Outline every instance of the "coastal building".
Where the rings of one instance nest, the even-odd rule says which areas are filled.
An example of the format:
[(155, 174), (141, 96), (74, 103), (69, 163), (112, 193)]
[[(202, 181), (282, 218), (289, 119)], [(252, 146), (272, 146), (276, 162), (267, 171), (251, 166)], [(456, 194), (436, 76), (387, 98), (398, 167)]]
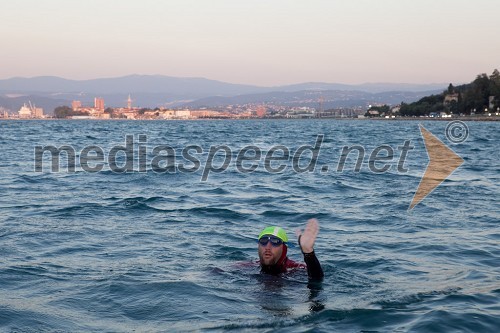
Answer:
[(127, 119), (136, 119), (136, 112), (134, 111), (123, 111), (122, 113), (121, 111), (121, 116)]
[(206, 110), (191, 110), (190, 113), (192, 118), (215, 118), (219, 116), (219, 112), (205, 109)]
[(263, 106), (259, 106), (258, 108), (257, 106), (256, 112), (256, 116), (260, 118), (261, 118), (266, 116), (266, 108)]
[(175, 117), (181, 119), (189, 119), (191, 115), (191, 111), (189, 110), (175, 110)]
[(2, 107), (0, 107), (0, 118), (9, 118), (9, 114), (7, 109)]
[(73, 100), (72, 103), (72, 110), (74, 111), (78, 111), (82, 106), (82, 105), (81, 101), (75, 100)]
[(401, 105), (397, 105), (391, 108), (391, 113), (394, 114), (398, 114), (400, 113)]
[(160, 116), (164, 119), (171, 119), (175, 117), (175, 111), (173, 110), (163, 110), (162, 112), (162, 116)]
[(43, 108), (41, 108), (33, 107), (32, 110), (32, 117), (35, 118), (43, 118)]
[(317, 111), (313, 108), (307, 107), (294, 107), (287, 111), (285, 117), (288, 118), (301, 118), (299, 119), (306, 118), (311, 118), (315, 117), (315, 111)]
[(19, 116), (19, 118), (23, 119), (36, 118), (42, 118), (43, 116), (43, 108), (38, 108), (34, 106), (30, 102), (28, 107), (25, 102), (24, 104), (20, 109), (18, 112)]
[(32, 118), (31, 117), (31, 110), (25, 103), (20, 109), (18, 112), (19, 116), (19, 118), (24, 119)]
[(357, 118), (359, 114), (360, 115), (364, 115), (365, 111), (361, 109), (345, 108), (338, 108), (334, 109), (331, 109), (323, 110), (319, 115), (317, 111), (314, 116), (321, 118)]
[(127, 104), (127, 109), (130, 109), (128, 110), (132, 109), (132, 100), (130, 94), (128, 95)]
[(81, 120), (96, 119), (96, 117), (89, 115), (74, 115), (73, 117), (72, 115), (70, 119), (77, 120)]
[(104, 99), (100, 97), (96, 97), (94, 100), (94, 108), (98, 110), (104, 110), (105, 108)]
[(455, 93), (451, 94), (447, 94), (444, 99), (443, 104), (446, 105), (451, 103), (452, 102), (458, 102), (459, 95), (458, 93)]

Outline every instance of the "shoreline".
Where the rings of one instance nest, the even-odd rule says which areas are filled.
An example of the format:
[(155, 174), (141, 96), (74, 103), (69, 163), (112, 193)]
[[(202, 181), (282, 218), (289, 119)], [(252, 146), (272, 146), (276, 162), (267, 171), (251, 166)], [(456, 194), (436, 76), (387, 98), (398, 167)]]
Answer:
[(75, 121), (150, 121), (202, 121), (225, 120), (235, 120), (239, 121), (256, 120), (301, 120), (299, 121), (308, 120), (339, 120), (343, 121), (347, 120), (368, 121), (457, 121), (455, 120), (464, 121), (500, 121), (500, 116), (475, 116), (471, 117), (436, 118), (422, 117), (407, 117), (385, 118), (350, 118), (346, 117), (342, 118), (337, 117), (309, 118), (209, 118), (187, 119), (115, 119), (111, 118), (107, 119), (99, 118), (78, 119), (60, 118), (30, 118), (26, 119), (16, 118), (0, 118), (0, 121), (68, 121), (66, 120)]

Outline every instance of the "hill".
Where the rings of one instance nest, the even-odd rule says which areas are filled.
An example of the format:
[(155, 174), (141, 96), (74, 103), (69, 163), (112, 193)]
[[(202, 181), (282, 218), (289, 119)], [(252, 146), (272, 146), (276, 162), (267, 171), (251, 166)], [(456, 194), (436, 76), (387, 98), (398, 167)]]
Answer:
[(427, 96), (413, 103), (409, 104), (403, 103), (400, 110), (400, 114), (404, 116), (425, 116), (434, 113), (443, 113), (459, 115), (481, 114), (499, 110), (500, 106), (500, 73), (496, 68), (490, 76), (484, 73), (477, 75), (476, 79), (468, 84), (460, 85), (455, 87), (450, 83), (448, 88), (439, 94)]
[(390, 104), (398, 104), (404, 101), (408, 103), (419, 99), (427, 95), (432, 92), (404, 92), (398, 91), (378, 93), (372, 93), (352, 90), (348, 91), (334, 90), (301, 90), (303, 91), (283, 92), (285, 91), (243, 95), (228, 97), (214, 96), (197, 100), (184, 104), (183, 107), (192, 108), (198, 108), (205, 107), (209, 108), (218, 107), (229, 105), (258, 104), (272, 104), (293, 107), (297, 107), (304, 106), (313, 108), (317, 108), (321, 99), (323, 109), (347, 107), (365, 107), (371, 104), (385, 103)]
[(447, 85), (441, 84), (417, 85), (412, 84), (370, 83), (355, 85), (315, 82), (269, 87), (235, 84), (201, 78), (180, 78), (157, 75), (131, 75), (122, 77), (85, 80), (72, 80), (51, 76), (28, 78), (13, 78), (0, 80), (0, 106), (16, 111), (25, 103), (29, 101), (45, 109), (48, 114), (58, 105), (70, 105), (72, 100), (80, 100), (83, 105), (93, 105), (94, 97), (103, 97), (107, 107), (118, 107), (125, 106), (129, 93), (133, 101), (133, 106), (144, 107), (176, 107), (187, 106), (191, 107), (233, 104), (276, 102), (291, 105), (297, 105), (304, 102), (306, 106), (317, 107), (319, 95), (323, 95), (326, 107), (345, 107), (360, 106), (369, 103), (384, 102), (389, 103), (412, 102), (432, 91), (442, 90)]

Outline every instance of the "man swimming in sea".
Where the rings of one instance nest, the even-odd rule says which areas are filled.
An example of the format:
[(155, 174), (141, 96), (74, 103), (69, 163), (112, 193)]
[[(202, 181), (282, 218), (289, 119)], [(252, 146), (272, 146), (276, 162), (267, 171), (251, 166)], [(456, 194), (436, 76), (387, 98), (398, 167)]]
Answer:
[(322, 268), (314, 252), (313, 248), (319, 229), (319, 225), (317, 219), (311, 219), (308, 222), (304, 231), (297, 230), (296, 233), (300, 247), (304, 257), (305, 265), (290, 260), (287, 256), (288, 242), (288, 238), (284, 229), (276, 226), (266, 227), (260, 234), (258, 238), (258, 250), (260, 261), (261, 271), (265, 273), (276, 275), (287, 272), (289, 269), (298, 268), (307, 268), (308, 276), (310, 280), (321, 280), (324, 275)]

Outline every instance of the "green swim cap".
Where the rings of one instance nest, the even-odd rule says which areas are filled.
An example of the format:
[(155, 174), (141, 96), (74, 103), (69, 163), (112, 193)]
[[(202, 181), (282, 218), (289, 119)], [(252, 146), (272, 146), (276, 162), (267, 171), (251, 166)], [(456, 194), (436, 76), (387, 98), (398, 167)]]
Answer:
[(259, 235), (259, 240), (262, 236), (267, 235), (273, 235), (277, 237), (283, 241), (284, 242), (288, 242), (288, 238), (284, 229), (280, 227), (276, 226), (269, 226), (271, 227), (267, 227), (264, 229), (262, 231)]

